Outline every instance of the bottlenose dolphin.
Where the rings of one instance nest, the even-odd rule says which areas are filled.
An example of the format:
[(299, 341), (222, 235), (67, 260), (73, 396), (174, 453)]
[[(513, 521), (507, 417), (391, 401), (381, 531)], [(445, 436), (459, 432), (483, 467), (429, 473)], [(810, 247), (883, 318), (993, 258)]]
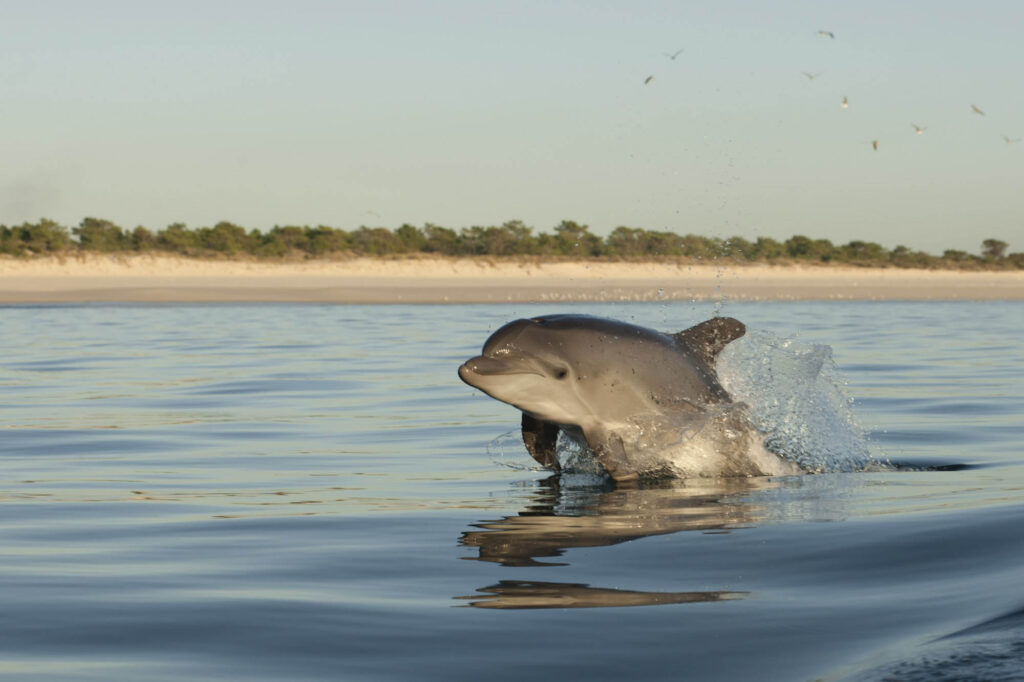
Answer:
[(673, 335), (619, 321), (584, 315), (549, 315), (510, 322), (496, 331), (485, 343), (481, 354), (460, 365), (459, 376), (464, 382), (522, 411), (522, 435), (528, 451), (540, 464), (557, 471), (559, 467), (556, 448), (559, 432), (589, 447), (604, 470), (617, 481), (633, 480), (644, 474), (669, 474), (682, 477), (783, 475), (801, 473), (801, 469), (764, 449), (763, 439), (746, 417), (744, 404), (734, 403), (719, 382), (714, 366), (717, 355), (727, 344), (745, 333), (745, 325), (730, 317), (716, 317)]

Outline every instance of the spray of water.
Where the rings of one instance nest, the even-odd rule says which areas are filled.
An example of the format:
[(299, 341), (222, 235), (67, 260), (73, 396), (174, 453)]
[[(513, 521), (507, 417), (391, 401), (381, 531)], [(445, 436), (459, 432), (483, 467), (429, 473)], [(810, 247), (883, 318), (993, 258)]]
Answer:
[(720, 380), (735, 400), (745, 402), (754, 425), (765, 435), (765, 445), (772, 451), (812, 472), (835, 472), (858, 471), (876, 463), (864, 431), (855, 418), (852, 400), (847, 395), (844, 383), (835, 365), (830, 347), (781, 337), (763, 330), (749, 330), (746, 336), (728, 345), (718, 358), (717, 369)]

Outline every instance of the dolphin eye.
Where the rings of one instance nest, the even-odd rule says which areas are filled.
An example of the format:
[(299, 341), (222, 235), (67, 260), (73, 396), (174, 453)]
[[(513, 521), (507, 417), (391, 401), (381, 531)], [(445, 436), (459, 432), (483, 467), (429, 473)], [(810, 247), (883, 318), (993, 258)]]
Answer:
[(555, 371), (555, 378), (560, 380), (565, 379), (568, 373), (568, 370), (564, 368), (561, 368)]

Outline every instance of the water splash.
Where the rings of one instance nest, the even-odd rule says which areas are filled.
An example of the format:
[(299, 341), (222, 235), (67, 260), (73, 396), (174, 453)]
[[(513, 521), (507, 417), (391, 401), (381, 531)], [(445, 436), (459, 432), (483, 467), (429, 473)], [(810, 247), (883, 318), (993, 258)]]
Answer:
[(516, 430), (501, 434), (487, 444), (486, 451), (492, 462), (519, 471), (541, 471), (545, 469), (531, 458), (525, 449), (520, 431)]
[(575, 439), (564, 431), (559, 434), (556, 449), (562, 472), (586, 477), (597, 476), (604, 476), (604, 471), (591, 450), (585, 443)]
[(717, 368), (721, 382), (735, 400), (745, 402), (749, 407), (749, 415), (755, 426), (766, 435), (765, 444), (770, 450), (812, 472), (837, 472), (858, 471), (876, 463), (864, 430), (856, 420), (851, 399), (846, 393), (845, 384), (835, 365), (830, 347), (781, 337), (764, 330), (749, 330), (746, 336), (728, 345), (719, 356)]

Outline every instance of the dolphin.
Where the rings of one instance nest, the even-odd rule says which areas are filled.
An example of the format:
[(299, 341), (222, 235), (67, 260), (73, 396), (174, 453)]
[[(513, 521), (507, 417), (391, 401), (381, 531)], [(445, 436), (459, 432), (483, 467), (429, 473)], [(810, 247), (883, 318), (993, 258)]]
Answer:
[(762, 435), (749, 423), (743, 403), (735, 403), (719, 382), (715, 368), (716, 355), (730, 342), (746, 334), (744, 324), (730, 317), (716, 317), (672, 335), (620, 321), (591, 316), (559, 314), (516, 320), (501, 327), (487, 339), (480, 355), (467, 360), (457, 370), (463, 382), (521, 410), (523, 442), (532, 457), (545, 467), (559, 471), (556, 445), (560, 433), (589, 448), (607, 474), (617, 481), (630, 481), (649, 474), (701, 477), (792, 475), (803, 472), (795, 465), (764, 449)]

